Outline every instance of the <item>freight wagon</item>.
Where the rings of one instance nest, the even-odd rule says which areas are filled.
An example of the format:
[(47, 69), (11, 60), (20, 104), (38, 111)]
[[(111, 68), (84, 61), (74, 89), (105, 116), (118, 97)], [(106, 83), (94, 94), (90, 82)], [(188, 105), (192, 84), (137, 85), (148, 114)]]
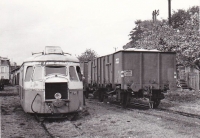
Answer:
[(20, 102), (23, 109), (26, 113), (32, 113), (48, 115), (54, 114), (57, 115), (63, 115), (67, 113), (77, 112), (82, 110), (83, 104), (83, 86), (81, 73), (79, 60), (75, 57), (74, 57), (69, 54), (63, 52), (60, 47), (50, 46), (46, 46), (44, 52), (33, 54), (33, 56), (24, 61), (19, 70), (19, 90)]
[(164, 97), (163, 93), (170, 89), (176, 89), (176, 54), (173, 52), (162, 52), (155, 50), (145, 50), (131, 49), (129, 50), (124, 50), (118, 51), (112, 54), (100, 57), (86, 63), (81, 63), (85, 70), (87, 70), (87, 74), (82, 73), (86, 76), (84, 85), (86, 98), (88, 97), (88, 93), (92, 93), (98, 96), (99, 100), (102, 101), (105, 99), (110, 100), (114, 100), (120, 102), (123, 106), (127, 106), (130, 102), (132, 98), (145, 98), (149, 99), (150, 108), (156, 108)]

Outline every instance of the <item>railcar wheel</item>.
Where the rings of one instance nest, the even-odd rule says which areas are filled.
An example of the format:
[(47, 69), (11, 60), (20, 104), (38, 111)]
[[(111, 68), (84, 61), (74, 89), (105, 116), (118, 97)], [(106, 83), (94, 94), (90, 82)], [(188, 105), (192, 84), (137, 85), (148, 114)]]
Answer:
[(102, 90), (103, 91), (99, 91), (99, 102), (103, 102), (104, 98), (104, 91)]
[(123, 92), (122, 100), (122, 104), (123, 108), (126, 108), (130, 103), (130, 98), (131, 100), (130, 93), (129, 92), (125, 92), (124, 94)]
[(152, 109), (154, 109), (158, 107), (160, 103), (160, 100), (156, 99), (156, 100), (149, 101), (149, 107)]
[(160, 100), (157, 99), (153, 101), (155, 102), (152, 104), (154, 104), (154, 108), (157, 108), (159, 105), (160, 104)]
[(105, 93), (103, 100), (104, 103), (108, 103), (109, 101), (108, 97)]

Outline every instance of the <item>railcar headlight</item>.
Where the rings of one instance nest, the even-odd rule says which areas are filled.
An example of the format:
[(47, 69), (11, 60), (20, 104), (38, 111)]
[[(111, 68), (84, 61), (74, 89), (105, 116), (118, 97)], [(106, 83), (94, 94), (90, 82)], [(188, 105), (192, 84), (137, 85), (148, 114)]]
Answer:
[(55, 93), (54, 97), (56, 98), (54, 99), (61, 99), (62, 95), (59, 93)]

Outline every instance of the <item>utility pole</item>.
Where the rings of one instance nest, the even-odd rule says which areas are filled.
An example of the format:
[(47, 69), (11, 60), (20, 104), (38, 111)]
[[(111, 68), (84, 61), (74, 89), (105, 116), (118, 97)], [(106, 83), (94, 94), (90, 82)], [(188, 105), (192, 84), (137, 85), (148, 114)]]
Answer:
[(112, 47), (115, 49), (115, 53), (118, 47)]
[(168, 11), (169, 21), (169, 25), (171, 25), (171, 0), (168, 0)]
[(152, 18), (154, 23), (156, 21), (157, 17), (159, 14), (159, 10), (156, 11), (155, 9), (152, 13)]

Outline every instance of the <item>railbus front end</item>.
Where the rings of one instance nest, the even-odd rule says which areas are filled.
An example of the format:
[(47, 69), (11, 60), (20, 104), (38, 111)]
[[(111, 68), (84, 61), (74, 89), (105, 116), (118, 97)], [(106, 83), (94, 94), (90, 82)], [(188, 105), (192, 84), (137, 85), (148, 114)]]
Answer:
[(47, 47), (45, 53), (37, 55), (30, 59), (24, 62), (20, 69), (20, 87), (19, 91), (20, 99), (21, 104), (25, 112), (29, 113), (46, 114), (62, 114), (76, 112), (81, 111), (83, 106), (83, 86), (81, 73), (80, 66), (78, 59), (69, 55), (65, 55), (63, 52), (59, 53), (48, 53), (47, 50), (52, 50), (59, 49), (56, 47), (51, 47), (47, 49)]

